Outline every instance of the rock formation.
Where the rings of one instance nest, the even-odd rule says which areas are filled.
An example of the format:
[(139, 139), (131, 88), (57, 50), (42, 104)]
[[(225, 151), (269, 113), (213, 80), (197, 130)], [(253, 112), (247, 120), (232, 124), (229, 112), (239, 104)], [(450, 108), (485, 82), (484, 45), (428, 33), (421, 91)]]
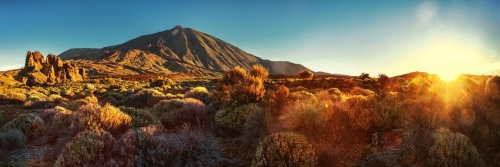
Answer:
[(58, 56), (51, 54), (48, 55), (46, 60), (40, 52), (36, 51), (34, 52), (28, 51), (26, 58), (25, 68), (21, 70), (18, 76), (19, 81), (25, 76), (27, 80), (26, 85), (38, 85), (48, 83), (56, 83), (72, 81), (80, 81), (86, 78), (86, 74), (84, 69), (80, 69), (73, 63), (64, 63)]

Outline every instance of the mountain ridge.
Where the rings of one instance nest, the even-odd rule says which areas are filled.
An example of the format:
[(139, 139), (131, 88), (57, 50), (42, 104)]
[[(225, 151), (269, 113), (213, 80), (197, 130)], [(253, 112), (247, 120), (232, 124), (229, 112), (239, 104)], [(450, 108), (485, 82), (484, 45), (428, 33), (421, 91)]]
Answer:
[(140, 36), (127, 41), (121, 44), (99, 48), (74, 48), (70, 49), (58, 55), (61, 59), (66, 60), (72, 59), (78, 63), (87, 64), (81, 67), (88, 67), (89, 74), (99, 74), (114, 73), (121, 69), (120, 73), (138, 74), (145, 73), (187, 73), (212, 76), (220, 74), (231, 69), (236, 66), (238, 66), (248, 69), (255, 64), (261, 64), (269, 70), (270, 74), (275, 74), (296, 75), (305, 70), (310, 70), (302, 65), (286, 61), (273, 61), (260, 58), (244, 51), (239, 48), (211, 35), (189, 28), (184, 28), (181, 26), (176, 26), (171, 29)]

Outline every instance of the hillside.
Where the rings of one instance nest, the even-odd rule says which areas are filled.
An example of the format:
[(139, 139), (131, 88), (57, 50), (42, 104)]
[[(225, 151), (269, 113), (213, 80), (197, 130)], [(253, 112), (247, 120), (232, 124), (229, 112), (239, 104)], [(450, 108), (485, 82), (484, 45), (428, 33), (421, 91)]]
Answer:
[(86, 48), (70, 49), (58, 55), (64, 60), (72, 59), (83, 67), (86, 67), (90, 74), (114, 74), (118, 72), (122, 74), (163, 73), (188, 73), (192, 74), (213, 76), (229, 70), (236, 66), (240, 66), (247, 69), (256, 64), (260, 64), (269, 69), (270, 74), (275, 74), (296, 75), (303, 71), (308, 69), (304, 66), (286, 61), (272, 61), (259, 58), (217, 38), (190, 28), (184, 28), (180, 26), (175, 26), (174, 28), (164, 31), (138, 37), (121, 44), (98, 49), (94, 48)]

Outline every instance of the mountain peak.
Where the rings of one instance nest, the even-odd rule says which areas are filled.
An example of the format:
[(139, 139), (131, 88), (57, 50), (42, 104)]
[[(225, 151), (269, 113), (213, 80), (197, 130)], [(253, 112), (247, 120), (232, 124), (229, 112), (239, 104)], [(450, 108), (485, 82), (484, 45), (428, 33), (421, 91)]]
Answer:
[(174, 30), (183, 29), (183, 27), (179, 25), (174, 26), (171, 30)]

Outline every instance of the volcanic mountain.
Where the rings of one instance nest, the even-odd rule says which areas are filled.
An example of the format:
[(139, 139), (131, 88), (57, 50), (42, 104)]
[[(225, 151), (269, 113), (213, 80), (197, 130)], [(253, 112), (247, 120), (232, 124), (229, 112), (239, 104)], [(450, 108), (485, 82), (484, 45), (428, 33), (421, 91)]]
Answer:
[(308, 69), (304, 66), (286, 61), (272, 61), (259, 58), (217, 38), (190, 28), (184, 28), (180, 26), (175, 26), (174, 28), (157, 33), (141, 36), (128, 41), (122, 44), (100, 48), (82, 48), (70, 49), (60, 54), (59, 57), (64, 60), (72, 59), (80, 66), (87, 68), (89, 75), (106, 74), (133, 74), (156, 73), (186, 73), (198, 75), (212, 76), (216, 76), (237, 66), (248, 69), (255, 64), (261, 64), (269, 70), (270, 74), (275, 74), (296, 75), (303, 71)]

